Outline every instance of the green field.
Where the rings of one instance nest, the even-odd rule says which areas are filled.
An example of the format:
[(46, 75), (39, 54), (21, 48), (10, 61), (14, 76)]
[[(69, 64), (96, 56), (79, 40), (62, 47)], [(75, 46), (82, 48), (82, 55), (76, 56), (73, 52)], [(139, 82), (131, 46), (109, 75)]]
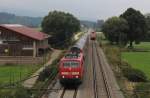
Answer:
[(0, 65), (0, 84), (5, 84), (15, 82), (26, 78), (31, 75), (32, 72), (36, 71), (39, 67), (40, 66), (34, 65), (26, 65), (28, 66), (22, 65), (7, 65), (3, 66), (5, 65)]
[(139, 49), (150, 50), (150, 42), (142, 42), (139, 44), (134, 44), (134, 48)]
[[(145, 73), (148, 77), (150, 80), (150, 52), (123, 52), (122, 54), (123, 60), (127, 61), (127, 62), (133, 66), (133, 68), (135, 68), (139, 69)], [(139, 49), (150, 50), (150, 42), (142, 42), (141, 44), (137, 45), (134, 46), (134, 47)]]

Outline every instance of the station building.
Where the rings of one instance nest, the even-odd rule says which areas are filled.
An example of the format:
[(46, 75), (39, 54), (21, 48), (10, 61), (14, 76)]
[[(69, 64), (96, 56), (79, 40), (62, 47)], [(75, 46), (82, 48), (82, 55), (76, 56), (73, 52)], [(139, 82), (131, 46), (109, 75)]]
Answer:
[(51, 47), (49, 45), (48, 42), (48, 38), (50, 37), (49, 35), (42, 32), (40, 32), (32, 28), (27, 27), (22, 25), (16, 24), (1, 24), (0, 27), (0, 57), (7, 57), (12, 56), (10, 57), (23, 56), (27, 56), (38, 57), (42, 56), (44, 50), (45, 50)]

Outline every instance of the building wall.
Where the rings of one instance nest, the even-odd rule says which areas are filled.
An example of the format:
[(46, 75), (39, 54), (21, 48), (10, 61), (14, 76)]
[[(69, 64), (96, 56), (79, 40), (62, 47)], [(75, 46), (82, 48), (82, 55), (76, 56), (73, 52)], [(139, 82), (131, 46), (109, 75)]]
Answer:
[(0, 56), (34, 56), (34, 57), (42, 55), (40, 54), (42, 53), (38, 50), (42, 49), (46, 49), (44, 48), (48, 46), (48, 39), (47, 39), (40, 41), (34, 40), (30, 38), (23, 35), (19, 34), (16, 32), (8, 30), (4, 28), (0, 27)]
[(36, 44), (37, 49), (38, 53), (38, 56), (43, 56), (43, 54), (47, 53), (47, 52), (50, 47), (50, 45), (48, 43), (48, 39), (46, 39), (42, 41), (38, 41)]
[(1, 40), (0, 47), (0, 56), (33, 56), (33, 40), (24, 36), (20, 35), (15, 32), (8, 30), (4, 28), (0, 28), (0, 42)]
[(47, 46), (49, 46), (48, 41), (48, 39), (46, 39), (44, 40), (35, 42), (38, 43), (35, 45), (39, 48), (49, 47)]

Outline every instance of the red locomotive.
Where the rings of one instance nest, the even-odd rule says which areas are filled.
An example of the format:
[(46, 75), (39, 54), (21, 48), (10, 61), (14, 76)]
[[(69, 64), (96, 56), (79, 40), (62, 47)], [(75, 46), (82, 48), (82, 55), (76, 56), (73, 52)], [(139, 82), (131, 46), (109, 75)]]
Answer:
[(96, 32), (92, 31), (94, 32), (91, 32), (90, 37), (91, 40), (95, 40), (96, 38)]
[(64, 84), (73, 83), (79, 84), (82, 83), (83, 76), (84, 70), (84, 49), (87, 42), (87, 40), (88, 34), (86, 34), (71, 48), (70, 48), (69, 52), (60, 60), (59, 71), (59, 77), (60, 83), (64, 85)]
[(78, 54), (76, 54), (68, 53), (66, 56), (61, 59), (60, 66), (60, 71), (59, 69), (60, 73), (59, 72), (60, 76), (60, 83), (62, 84), (69, 83), (67, 82), (71, 83), (73, 82), (80, 83), (82, 82), (83, 72), (83, 61), (84, 63), (83, 58), (84, 58), (82, 53)]

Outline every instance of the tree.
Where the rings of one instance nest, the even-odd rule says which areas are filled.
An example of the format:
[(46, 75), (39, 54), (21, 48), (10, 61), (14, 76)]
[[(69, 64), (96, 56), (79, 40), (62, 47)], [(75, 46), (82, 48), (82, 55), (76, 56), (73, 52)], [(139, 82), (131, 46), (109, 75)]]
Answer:
[(141, 12), (136, 10), (132, 8), (128, 8), (120, 17), (126, 19), (128, 23), (129, 27), (129, 29), (127, 33), (127, 37), (129, 42), (130, 42), (130, 46), (131, 48), (133, 47), (133, 43), (134, 41), (136, 42), (140, 42), (146, 31), (146, 23), (145, 18), (141, 13)]
[(102, 25), (104, 24), (104, 20), (97, 20), (96, 27), (97, 31), (101, 31)]
[(146, 16), (147, 29), (147, 31), (143, 40), (144, 41), (150, 41), (150, 15)]
[[(61, 42), (65, 42), (63, 41), (67, 40), (67, 42), (70, 42), (71, 39), (75, 31), (76, 33), (80, 28), (80, 23), (78, 19), (77, 19), (72, 15), (71, 14), (58, 11), (54, 11), (52, 12), (48, 12), (50, 13), (46, 16), (44, 18), (42, 22), (42, 31), (51, 35), (53, 37), (50, 39), (53, 39), (49, 42), (53, 42), (50, 44), (56, 44)], [(59, 45), (59, 46), (64, 44), (62, 43), (60, 44)]]
[(103, 31), (107, 39), (112, 43), (114, 43), (119, 44), (120, 40), (124, 45), (127, 43), (126, 38), (127, 40), (126, 36), (127, 38), (126, 34), (127, 36), (126, 32), (128, 29), (128, 24), (126, 20), (122, 18), (117, 17), (113, 17), (111, 18), (110, 18), (106, 21), (102, 27), (102, 31)]

